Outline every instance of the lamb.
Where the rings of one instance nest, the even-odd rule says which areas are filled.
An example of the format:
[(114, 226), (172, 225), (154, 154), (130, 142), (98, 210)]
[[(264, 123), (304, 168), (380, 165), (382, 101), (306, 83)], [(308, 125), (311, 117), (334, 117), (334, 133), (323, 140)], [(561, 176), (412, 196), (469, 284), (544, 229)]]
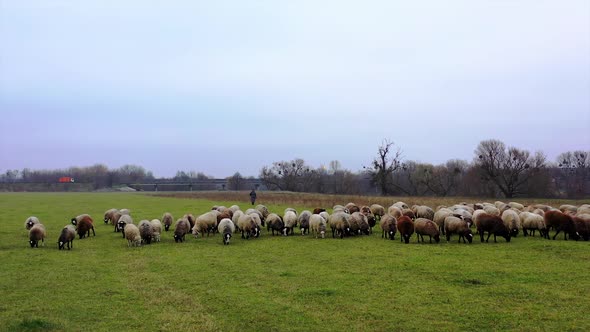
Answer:
[(223, 218), (219, 223), (217, 227), (218, 227), (218, 232), (222, 234), (223, 244), (225, 245), (229, 245), (232, 235), (235, 231), (235, 226), (231, 219), (227, 218)]
[(418, 240), (420, 240), (420, 237), (423, 243), (424, 241), (423, 235), (429, 235), (429, 242), (432, 243), (432, 238), (434, 238), (436, 243), (440, 243), (440, 232), (437, 224), (433, 221), (429, 219), (425, 218), (417, 218), (414, 222), (415, 231), (417, 235)]
[(219, 213), (218, 211), (211, 211), (201, 215), (197, 217), (194, 225), (192, 228), (192, 233), (196, 238), (200, 233), (202, 238), (204, 237), (204, 233), (206, 232), (208, 237), (213, 228), (217, 227), (217, 217)]
[(241, 231), (243, 240), (244, 239), (249, 239), (252, 234), (254, 237), (258, 237), (260, 232), (258, 226), (251, 215), (247, 214), (243, 214), (239, 219), (238, 222), (238, 226)]
[(173, 217), (171, 213), (167, 212), (165, 212), (162, 217), (162, 222), (164, 225), (165, 230), (166, 232), (170, 230), (169, 229), (173, 222)]
[(112, 224), (116, 223), (117, 220), (112, 220), (114, 219), (113, 216), (115, 213), (119, 213), (119, 210), (115, 209), (116, 208), (111, 208), (104, 213), (104, 223), (107, 224), (110, 222)]
[(433, 221), (435, 213), (433, 209), (427, 206), (423, 205), (421, 206), (417, 206), (414, 212), (416, 218), (423, 218), (428, 219)]
[(397, 228), (396, 222), (396, 218), (388, 214), (386, 214), (381, 218), (380, 223), (380, 227), (382, 230), (382, 238), (387, 238), (388, 236), (390, 240), (394, 240)]
[(122, 232), (123, 238), (125, 238), (124, 229), (127, 224), (133, 224), (133, 220), (131, 216), (126, 214), (120, 217), (117, 223), (117, 230)]
[(80, 239), (81, 239), (87, 236), (89, 237), (90, 235), (90, 230), (92, 230), (93, 235), (96, 236), (93, 224), (93, 221), (91, 217), (87, 214), (83, 214), (71, 219), (71, 223), (75, 226)]
[(463, 238), (463, 243), (466, 243), (465, 238), (470, 243), (472, 243), (473, 235), (469, 227), (469, 224), (464, 220), (460, 218), (454, 216), (450, 216), (445, 219), (444, 223), (445, 225), (445, 231), (447, 242), (449, 242), (452, 234), (459, 234), (459, 243)]
[(66, 225), (62, 230), (62, 231), (59, 238), (58, 239), (58, 250), (65, 249), (66, 244), (69, 251), (73, 246), (73, 240), (75, 239), (76, 231), (74, 226), (72, 225)]
[(435, 212), (435, 213), (433, 217), (433, 221), (437, 224), (439, 228), (439, 232), (445, 235), (444, 228), (444, 222), (446, 217), (453, 215), (453, 211), (447, 208), (442, 208)]
[(569, 233), (570, 237), (576, 237), (574, 223), (572, 217), (568, 214), (566, 214), (556, 210), (545, 212), (544, 217), (545, 223), (547, 230), (545, 233), (545, 238), (549, 240), (549, 229), (553, 227), (557, 231), (553, 237), (553, 241), (557, 236), (562, 230), (564, 233), (564, 240), (567, 240), (567, 236)]
[(346, 213), (342, 212), (338, 212), (332, 214), (329, 219), (329, 224), (332, 230), (332, 235), (334, 239), (336, 234), (338, 234), (342, 240), (345, 235), (349, 235), (351, 231), (350, 223), (349, 221), (350, 215)]
[(293, 233), (293, 228), (298, 225), (297, 224), (297, 217), (296, 213), (290, 210), (286, 210), (286, 211), (283, 217), (283, 221), (285, 225), (284, 235), (289, 235), (289, 233)]
[(151, 225), (150, 221), (146, 220), (141, 220), (138, 225), (138, 226), (140, 233), (142, 243), (145, 243), (150, 244), (152, 239), (153, 233), (152, 225)]
[(123, 230), (124, 238), (126, 238), (128, 242), (128, 247), (135, 246), (141, 246), (141, 242), (142, 240), (141, 236), (140, 231), (137, 226), (133, 225), (135, 224), (129, 223), (131, 224), (125, 224)]
[(278, 215), (274, 213), (270, 213), (267, 217), (267, 231), (271, 231), (273, 236), (274, 234), (275, 236), (274, 232), (277, 231), (277, 233), (280, 233), (284, 231), (284, 223), (281, 217)]
[(401, 217), (397, 219), (397, 228), (400, 234), (400, 239), (407, 244), (408, 244), (412, 234), (415, 232), (414, 223), (409, 217), (405, 216), (401, 216)]
[(40, 222), (38, 218), (34, 216), (31, 216), (25, 220), (25, 224), (24, 225), (26, 230), (30, 230), (35, 224), (40, 224)]
[(513, 210), (509, 209), (510, 210), (506, 210), (502, 213), (501, 218), (509, 229), (511, 234), (511, 237), (515, 237), (518, 235), (520, 226), (520, 219), (517, 213)]
[(527, 229), (534, 237), (535, 230), (539, 230), (542, 237), (546, 229), (543, 216), (530, 212), (521, 212), (519, 215), (524, 236), (527, 236)]
[(325, 238), (326, 226), (326, 221), (321, 215), (317, 214), (312, 214), (309, 220), (310, 227), (311, 233), (315, 235), (315, 238), (318, 238), (318, 234), (320, 234), (321, 238)]
[(510, 231), (506, 226), (503, 221), (499, 216), (484, 213), (480, 214), (476, 217), (476, 226), (479, 234), (481, 242), (484, 242), (484, 234), (487, 230), (488, 236), (485, 242), (487, 242), (492, 234), (494, 235), (494, 242), (497, 242), (496, 236), (501, 236), (505, 238), (506, 242), (510, 242), (511, 238)]
[(309, 224), (309, 220), (312, 214), (309, 210), (303, 210), (299, 216), (297, 221), (299, 225), (301, 233), (301, 235), (306, 235), (304, 234), (309, 233), (309, 229), (310, 225)]
[(29, 231), (29, 243), (31, 247), (32, 248), (37, 247), (38, 249), (38, 242), (40, 241), (44, 244), (44, 239), (47, 235), (46, 231), (45, 226), (40, 223), (37, 223), (32, 226)]
[(175, 224), (174, 237), (175, 242), (182, 242), (185, 240), (185, 236), (190, 230), (191, 229), (189, 221), (185, 218), (182, 218), (177, 220)]
[(380, 221), (382, 216), (386, 213), (383, 211), (385, 211), (383, 206), (378, 204), (372, 204), (370, 207), (371, 213), (375, 216), (376, 220)]
[(160, 242), (161, 238), (162, 227), (162, 223), (158, 219), (154, 219), (150, 221), (150, 222), (152, 226), (153, 234), (152, 239), (156, 242)]

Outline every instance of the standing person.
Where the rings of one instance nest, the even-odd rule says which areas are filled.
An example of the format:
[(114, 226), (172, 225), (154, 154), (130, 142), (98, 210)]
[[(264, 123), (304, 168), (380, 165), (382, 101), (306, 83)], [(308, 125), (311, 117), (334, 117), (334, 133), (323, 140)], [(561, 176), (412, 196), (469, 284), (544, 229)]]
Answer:
[(250, 200), (252, 205), (256, 204), (255, 203), (255, 202), (257, 195), (254, 189), (252, 189), (252, 190), (249, 195), (250, 195)]

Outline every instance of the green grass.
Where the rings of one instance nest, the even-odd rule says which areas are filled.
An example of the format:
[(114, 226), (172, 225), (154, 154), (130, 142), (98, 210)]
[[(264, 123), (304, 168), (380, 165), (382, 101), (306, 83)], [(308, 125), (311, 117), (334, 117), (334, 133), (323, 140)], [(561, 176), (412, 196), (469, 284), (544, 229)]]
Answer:
[[(236, 202), (168, 198), (126, 193), (12, 194), (0, 194), (0, 330), (19, 331), (115, 331), (119, 330), (168, 331), (200, 330), (249, 331), (292, 330), (308, 331), (329, 330), (337, 331), (480, 330), (590, 330), (590, 242), (580, 242), (517, 237), (510, 243), (480, 244), (478, 236), (472, 245), (455, 243), (416, 244), (414, 236), (410, 245), (381, 239), (378, 229), (372, 236), (340, 239), (315, 239), (310, 236), (272, 237), (265, 232), (259, 239), (243, 240), (236, 235), (229, 246), (223, 246), (220, 235), (203, 239), (190, 237), (185, 243), (174, 243), (171, 232), (163, 234), (161, 243), (129, 249), (125, 240), (102, 222), (103, 212), (111, 207), (131, 209), (134, 220), (160, 218), (163, 212), (170, 211), (176, 219), (186, 212), (204, 213), (213, 205), (230, 205)], [(56, 242), (61, 229), (73, 215), (88, 213), (95, 218), (97, 237), (74, 241), (73, 251), (58, 251)], [(37, 215), (47, 227), (48, 238), (44, 247), (30, 249), (24, 222), (29, 215)], [(269, 205), (270, 210), (282, 212), (287, 205)], [(293, 206), (310, 209), (315, 206)]]

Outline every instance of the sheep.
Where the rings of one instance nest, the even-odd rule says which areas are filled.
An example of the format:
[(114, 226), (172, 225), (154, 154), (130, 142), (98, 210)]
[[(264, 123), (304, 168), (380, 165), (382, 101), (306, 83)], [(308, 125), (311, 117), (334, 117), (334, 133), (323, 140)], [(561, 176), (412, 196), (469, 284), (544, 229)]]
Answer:
[(309, 233), (309, 220), (312, 214), (309, 210), (303, 210), (299, 216), (297, 221), (299, 225), (301, 233), (301, 235), (306, 235), (304, 234)]
[(162, 222), (164, 225), (165, 231), (168, 232), (170, 227), (172, 224), (174, 219), (173, 218), (172, 214), (168, 212), (165, 212), (162, 217)]
[(402, 212), (403, 216), (406, 216), (413, 220), (416, 218), (416, 217), (413, 211), (409, 209), (404, 209)]
[(333, 214), (339, 212), (349, 213), (349, 210), (344, 207), (345, 206), (339, 205), (335, 205), (332, 212)]
[(278, 234), (279, 233), (283, 232), (284, 228), (284, 223), (281, 217), (278, 215), (274, 213), (270, 213), (267, 217), (267, 224), (266, 222), (267, 227), (267, 231), (271, 231), (272, 235), (276, 235), (274, 233), (276, 230)]
[(416, 218), (423, 218), (428, 219), (433, 221), (435, 213), (433, 209), (427, 206), (423, 205), (421, 206), (417, 206), (414, 212)]
[(332, 235), (333, 239), (337, 233), (341, 239), (346, 235), (349, 235), (351, 231), (350, 223), (349, 221), (350, 215), (346, 213), (342, 212), (337, 212), (330, 215), (329, 220), (329, 224), (332, 230)]
[(156, 242), (160, 242), (161, 238), (162, 228), (162, 224), (159, 219), (154, 219), (150, 221), (151, 225), (152, 225), (153, 233), (152, 239)]
[(232, 235), (235, 231), (235, 226), (231, 219), (227, 218), (223, 218), (218, 224), (218, 232), (222, 234), (223, 244), (225, 245), (229, 245)]
[(321, 215), (317, 214), (312, 214), (310, 217), (309, 221), (311, 233), (315, 235), (315, 238), (318, 238), (318, 234), (320, 234), (321, 238), (325, 238), (326, 226), (326, 221)]
[(323, 208), (315, 208), (312, 213), (313, 214), (321, 214), (319, 213), (324, 212), (327, 210)]
[(360, 208), (356, 205), (352, 205), (354, 206), (347, 207), (348, 213), (351, 214), (355, 212), (360, 212)]
[(399, 201), (393, 204), (392, 205), (392, 206), (396, 206), (397, 207), (401, 210), (405, 209), (409, 209), (409, 207), (406, 203)]
[(394, 240), (397, 228), (396, 222), (396, 218), (388, 214), (386, 214), (381, 218), (380, 223), (380, 227), (382, 230), (382, 238), (386, 239), (388, 236), (390, 240)]
[(388, 208), (388, 212), (387, 213), (392, 216), (396, 218), (396, 219), (402, 216), (403, 215), (402, 210), (401, 208), (392, 205)]
[(509, 202), (508, 205), (512, 208), (516, 209), (522, 212), (525, 208), (524, 205), (521, 204), (516, 202)]
[(40, 240), (44, 246), (44, 239), (47, 235), (46, 230), (44, 225), (40, 223), (37, 223), (32, 226), (29, 231), (29, 243), (31, 247), (32, 248), (37, 247), (38, 249), (38, 243)]
[(152, 244), (151, 243), (151, 242), (153, 234), (153, 229), (151, 224), (150, 221), (146, 220), (141, 220), (138, 225), (138, 226), (140, 233), (142, 243)]
[(574, 214), (574, 216), (577, 212), (578, 208), (575, 206), (574, 205), (564, 204), (559, 207), (559, 210), (564, 213)]
[(527, 236), (527, 229), (534, 237), (535, 230), (539, 230), (542, 237), (546, 229), (543, 216), (530, 212), (521, 212), (519, 215), (524, 236)]
[(69, 250), (74, 247), (73, 246), (73, 240), (75, 239), (76, 231), (74, 226), (72, 225), (66, 225), (62, 230), (58, 239), (58, 250), (65, 249), (66, 244), (68, 249)]
[(125, 238), (124, 229), (127, 224), (133, 224), (133, 220), (131, 216), (126, 214), (120, 217), (117, 223), (117, 227), (118, 231), (121, 231), (122, 233), (123, 238)]
[[(226, 219), (226, 218), (231, 220), (234, 214), (229, 212), (231, 211), (227, 210), (223, 212), (222, 212), (217, 215), (217, 226), (221, 220)], [(218, 231), (217, 227), (211, 231), (214, 233)]]
[(242, 235), (242, 239), (249, 239), (252, 234), (254, 237), (258, 237), (260, 232), (258, 226), (255, 221), (251, 214), (244, 214), (239, 218), (238, 222), (238, 226), (241, 231)]
[(453, 215), (453, 211), (447, 208), (442, 208), (435, 212), (435, 213), (433, 217), (433, 221), (437, 224), (439, 228), (439, 232), (444, 235), (445, 235), (444, 228), (444, 222), (446, 217)]
[(329, 218), (330, 214), (325, 211), (321, 212), (318, 214), (323, 217), (326, 222), (330, 219)]
[[(350, 211), (353, 207), (356, 207), (358, 210), (358, 206), (354, 203), (352, 202), (348, 202), (350, 203), (347, 203), (344, 207)], [(351, 215), (354, 212), (350, 212)]]
[(257, 213), (250, 213), (249, 216), (250, 214), (258, 227), (259, 230), (261, 230), (264, 223), (263, 223), (261, 218), (259, 214)]
[(357, 234), (355, 233), (369, 235), (370, 233), (367, 218), (365, 215), (359, 212), (355, 212), (350, 215), (349, 221), (351, 226), (351, 230), (352, 234)]
[[(237, 226), (239, 218), (243, 215), (244, 215), (244, 212), (240, 210), (236, 210), (238, 211), (235, 211), (232, 218), (231, 218), (233, 223)], [(238, 228), (240, 227), (236, 227), (236, 231)]]
[(399, 231), (400, 235), (400, 240), (408, 244), (412, 234), (413, 234), (415, 230), (414, 227), (414, 222), (409, 217), (405, 216), (401, 216), (401, 217), (397, 219), (397, 230)]
[(495, 201), (494, 204), (494, 206), (500, 210), (502, 210), (504, 206), (508, 205), (507, 204), (503, 202), (499, 201)]
[(133, 224), (125, 224), (124, 227), (123, 232), (125, 239), (127, 239), (128, 243), (128, 247), (135, 246), (141, 246), (142, 239), (140, 231), (138, 227)]
[(93, 224), (93, 221), (91, 217), (87, 214), (83, 214), (71, 219), (71, 223), (75, 226), (80, 239), (81, 239), (87, 236), (89, 237), (90, 235), (90, 230), (92, 230), (93, 235), (96, 236)]
[(511, 238), (510, 232), (509, 228), (505, 225), (503, 220), (499, 216), (485, 213), (482, 214), (478, 214), (476, 218), (475, 216), (477, 230), (480, 235), (481, 242), (484, 242), (484, 236), (486, 231), (488, 232), (488, 236), (485, 241), (487, 243), (492, 233), (494, 236), (494, 242), (497, 242), (497, 236), (501, 236), (505, 238), (506, 242), (510, 242)]
[(124, 209), (120, 209), (119, 212), (123, 215), (129, 215), (130, 217), (131, 213), (130, 210), (125, 208)]
[(284, 234), (285, 235), (289, 235), (289, 233), (293, 233), (293, 228), (298, 225), (297, 224), (297, 217), (296, 213), (290, 210), (286, 210), (286, 211), (283, 217), (283, 221), (285, 225)]
[(549, 240), (549, 229), (553, 227), (556, 232), (552, 239), (554, 240), (561, 231), (565, 232), (564, 233), (564, 240), (567, 240), (567, 236), (569, 233), (570, 237), (576, 237), (574, 223), (572, 217), (568, 214), (555, 210), (545, 212), (544, 217), (545, 223), (547, 230), (545, 233), (545, 238)]
[(385, 214), (383, 206), (378, 204), (372, 204), (370, 207), (371, 213), (375, 216), (376, 220), (380, 221), (382, 216)]
[(577, 216), (584, 214), (590, 214), (590, 206), (589, 204), (586, 204), (579, 206), (576, 213)]
[(175, 242), (182, 242), (185, 240), (185, 236), (190, 230), (191, 229), (189, 221), (185, 218), (182, 218), (177, 220), (175, 224), (174, 237)]
[(200, 233), (203, 239), (205, 231), (208, 237), (212, 229), (217, 227), (217, 217), (219, 213), (218, 211), (211, 211), (201, 215), (197, 217), (194, 225), (192, 228), (192, 233), (196, 238)]
[(436, 243), (440, 243), (440, 232), (437, 224), (433, 221), (429, 219), (425, 218), (418, 218), (414, 221), (415, 233), (416, 231), (418, 241), (421, 239), (423, 243), (424, 241), (423, 235), (429, 235), (429, 242), (432, 243), (432, 238), (434, 238)]
[(444, 223), (445, 227), (445, 233), (447, 241), (449, 243), (452, 234), (459, 234), (459, 243), (463, 238), (463, 243), (466, 243), (465, 238), (470, 243), (472, 243), (473, 235), (469, 228), (469, 224), (464, 220), (460, 218), (454, 216), (450, 216), (445, 219)]
[[(579, 217), (576, 216), (572, 218), (574, 226), (576, 233), (576, 240), (580, 240), (578, 239), (581, 238), (585, 241), (588, 241), (590, 238), (590, 219), (586, 218), (586, 219)], [(581, 216), (587, 216), (586, 214), (582, 214)]]
[(29, 216), (25, 221), (24, 225), (26, 230), (30, 230), (35, 224), (40, 224), (40, 220), (38, 218), (34, 216)]
[(297, 211), (293, 208), (287, 208), (284, 210), (284, 214), (285, 214), (289, 211), (294, 212), (296, 216), (298, 215)]
[(183, 219), (185, 219), (189, 222), (190, 228), (191, 230), (195, 225), (195, 221), (196, 219), (192, 213), (188, 213), (183, 216)]
[(256, 210), (260, 212), (262, 216), (261, 220), (264, 222), (267, 217), (270, 213), (267, 207), (263, 205), (257, 205), (256, 208)]
[(232, 211), (232, 213), (236, 214), (235, 213), (235, 212), (240, 210), (239, 206), (237, 205), (233, 205), (228, 208)]
[(511, 235), (511, 237), (515, 237), (518, 235), (520, 226), (520, 219), (517, 213), (513, 210), (507, 210), (502, 213), (501, 218), (504, 222), (506, 226), (510, 229)]
[(500, 210), (494, 206), (484, 206), (484, 209), (483, 209), (487, 215), (488, 214), (493, 215), (500, 216)]
[(262, 213), (256, 209), (251, 208), (246, 210), (245, 214), (254, 214), (258, 215), (258, 220), (259, 218), (262, 223), (262, 221), (264, 217)]
[(116, 208), (112, 208), (104, 212), (104, 223), (107, 224), (110, 222), (112, 224), (116, 222), (117, 221), (113, 220), (113, 216), (115, 213), (119, 213), (119, 210), (115, 209)]

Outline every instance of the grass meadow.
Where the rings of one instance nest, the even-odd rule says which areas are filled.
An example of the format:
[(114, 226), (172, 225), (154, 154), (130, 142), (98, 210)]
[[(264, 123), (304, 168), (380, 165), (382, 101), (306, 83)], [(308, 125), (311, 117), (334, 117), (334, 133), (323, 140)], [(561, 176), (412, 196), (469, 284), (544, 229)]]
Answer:
[[(471, 331), (502, 330), (533, 331), (590, 331), (590, 242), (564, 241), (560, 235), (556, 241), (520, 236), (507, 243), (501, 238), (497, 243), (481, 244), (477, 235), (471, 245), (443, 241), (439, 244), (417, 244), (414, 237), (409, 245), (381, 239), (378, 227), (371, 236), (317, 239), (307, 236), (273, 237), (264, 231), (259, 239), (242, 240), (236, 233), (229, 246), (223, 246), (220, 235), (196, 239), (190, 235), (185, 243), (174, 243), (171, 232), (162, 234), (162, 242), (130, 249), (125, 239), (102, 221), (105, 209), (130, 208), (134, 220), (159, 218), (167, 211), (177, 218), (188, 212), (198, 215), (207, 211), (214, 205), (240, 205), (244, 211), (248, 206), (246, 193), (181, 195), (166, 197), (134, 193), (0, 193), (0, 331), (187, 331), (410, 331), (414, 330)], [(350, 197), (289, 194), (274, 196), (260, 191), (259, 202), (280, 213), (288, 206), (301, 210), (334, 203), (346, 204)], [(58, 251), (56, 242), (61, 229), (73, 216), (88, 212), (95, 220), (97, 236), (75, 241), (72, 251)], [(30, 248), (24, 222), (31, 215), (37, 216), (47, 228), (48, 236), (44, 247)], [(458, 199), (403, 198), (408, 204), (423, 203), (433, 206), (463, 201)], [(373, 200), (394, 202), (395, 198), (357, 197), (358, 204)]]

